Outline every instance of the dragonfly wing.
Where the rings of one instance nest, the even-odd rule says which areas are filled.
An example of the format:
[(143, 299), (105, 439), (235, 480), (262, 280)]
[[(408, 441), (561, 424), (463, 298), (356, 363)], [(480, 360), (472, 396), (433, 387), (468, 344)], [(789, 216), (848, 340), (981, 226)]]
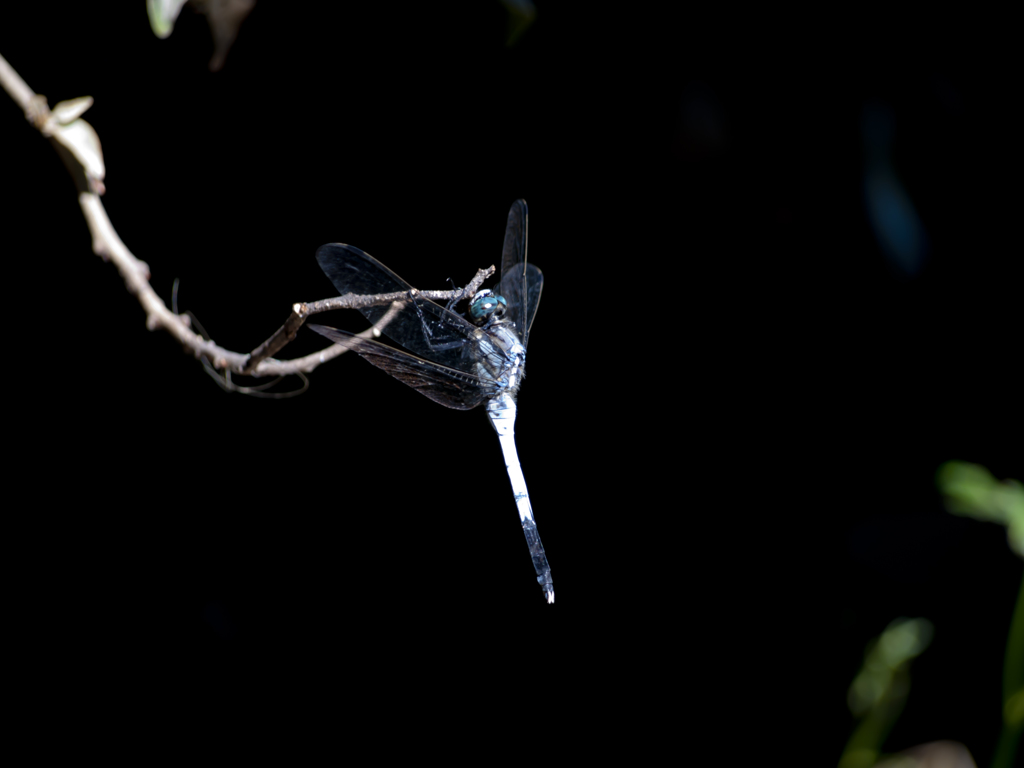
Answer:
[[(316, 259), (341, 296), (346, 294), (367, 295), (410, 291), (413, 287), (370, 255), (353, 246), (339, 243), (326, 244), (317, 250)], [(387, 310), (387, 306), (362, 308), (358, 310), (375, 323)]]
[(527, 264), (528, 224), (528, 210), (526, 202), (521, 199), (514, 202), (509, 212), (501, 262), (501, 278), (497, 291), (508, 303), (507, 316), (515, 326), (525, 347), (528, 340), (529, 331), (538, 306), (544, 278), (539, 269)]
[[(472, 338), (475, 327), (462, 317), (427, 299), (420, 298), (405, 303), (382, 330), (385, 335), (416, 355), (448, 367), (458, 368), (465, 363), (462, 347)], [(370, 255), (353, 246), (336, 243), (322, 246), (317, 252), (318, 263), (340, 294), (371, 295), (412, 291), (412, 286)], [(358, 308), (370, 322), (376, 324), (389, 310), (389, 305)]]
[(543, 274), (535, 265), (526, 265), (524, 280), (526, 287), (525, 292), (526, 296), (524, 326), (521, 334), (524, 347), (527, 345), (529, 333), (535, 317), (541, 296), (543, 285)]
[(496, 394), (499, 388), (496, 382), (456, 369), (425, 360), (372, 340), (360, 338), (345, 331), (310, 323), (310, 329), (355, 352), (372, 364), (434, 401), (449, 408), (467, 410), (476, 407)]

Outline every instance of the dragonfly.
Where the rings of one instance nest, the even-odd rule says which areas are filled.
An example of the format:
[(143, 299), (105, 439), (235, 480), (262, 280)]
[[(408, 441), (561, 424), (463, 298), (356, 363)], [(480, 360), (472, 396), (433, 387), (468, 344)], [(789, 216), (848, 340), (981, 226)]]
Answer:
[(502, 254), (500, 280), (494, 290), (480, 290), (470, 300), (465, 316), (420, 296), (414, 288), (380, 262), (354, 246), (337, 243), (323, 245), (315, 254), (319, 265), (341, 294), (367, 295), (404, 292), (408, 298), (389, 306), (360, 307), (359, 311), (375, 326), (383, 320), (381, 332), (404, 350), (327, 326), (311, 324), (309, 328), (351, 351), (433, 401), (453, 409), (468, 410), (482, 405), (499, 439), (525, 537), (540, 586), (549, 605), (554, 602), (554, 588), (549, 564), (538, 532), (514, 439), (517, 394), (523, 380), (527, 344), (543, 286), (543, 275), (537, 267), (527, 262), (528, 210), (525, 200), (515, 201), (509, 212)]

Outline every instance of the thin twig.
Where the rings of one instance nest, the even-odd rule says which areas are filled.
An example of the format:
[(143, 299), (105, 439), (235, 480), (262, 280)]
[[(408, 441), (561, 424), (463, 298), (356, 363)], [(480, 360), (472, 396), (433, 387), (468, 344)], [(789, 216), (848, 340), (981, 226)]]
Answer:
[[(169, 332), (198, 359), (206, 358), (215, 369), (256, 377), (280, 376), (307, 373), (347, 350), (337, 344), (313, 354), (290, 360), (276, 360), (271, 357), (295, 338), (298, 331), (309, 316), (334, 309), (355, 309), (393, 304), (392, 309), (372, 328), (358, 335), (365, 338), (377, 335), (403, 303), (412, 297), (409, 292), (363, 296), (351, 294), (321, 301), (296, 303), (284, 324), (269, 338), (248, 354), (227, 350), (193, 331), (188, 315), (172, 313), (150, 285), (150, 271), (148, 265), (134, 256), (117, 234), (100, 199), (103, 188), (101, 155), (98, 167), (84, 168), (81, 162), (82, 154), (74, 151), (76, 137), (55, 137), (52, 133), (58, 128), (43, 96), (36, 95), (0, 55), (0, 84), (23, 110), (31, 124), (50, 138), (68, 166), (79, 190), (79, 203), (91, 234), (93, 251), (100, 257), (113, 263), (121, 274), (129, 291), (136, 296), (146, 313), (146, 325), (149, 330), (163, 329)], [(479, 271), (466, 288), (447, 291), (413, 291), (419, 297), (440, 301), (461, 300), (475, 292), (495, 270), (492, 266)], [(91, 101), (79, 109), (68, 119), (76, 120)], [(95, 147), (86, 147), (85, 151), (99, 152), (97, 137)]]
[[(245, 375), (269, 375), (264, 365), (265, 361), (292, 340), (307, 318), (318, 313), (339, 309), (356, 309), (405, 302), (410, 298), (408, 291), (387, 294), (367, 295), (346, 294), (340, 297), (312, 302), (304, 302), (293, 305), (292, 312), (283, 325), (269, 338), (251, 352), (246, 363), (239, 372)], [(448, 291), (415, 291), (417, 296), (433, 300), (447, 301), (452, 300), (459, 301), (475, 293), (486, 279), (495, 272), (494, 265), (479, 271), (465, 288)], [(306, 367), (313, 358), (322, 363), (321, 356), (332, 351), (331, 358), (348, 350), (335, 344), (335, 346), (323, 352), (286, 362), (298, 364), (296, 371), (308, 372), (317, 366)], [(386, 317), (390, 320), (390, 315), (386, 315), (375, 326), (361, 334), (366, 337), (379, 335)]]

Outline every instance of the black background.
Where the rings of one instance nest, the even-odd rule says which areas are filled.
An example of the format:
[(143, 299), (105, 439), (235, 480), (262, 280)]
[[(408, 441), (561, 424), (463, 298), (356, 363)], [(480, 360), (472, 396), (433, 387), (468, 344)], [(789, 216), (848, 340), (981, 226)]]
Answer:
[[(114, 269), (93, 256), (72, 186), (55, 153), (9, 102), (0, 109), (0, 135), (12, 168), (4, 196), (8, 323), (8, 438), (16, 624), (26, 652), (17, 658), (80, 717), (111, 691), (132, 712), (158, 712), (184, 727), (297, 720), (341, 739), (429, 734), (416, 748), (458, 750), (487, 734), (516, 744), (551, 735), (551, 755), (611, 749), (745, 758), (784, 751), (798, 764), (834, 764), (853, 725), (844, 699), (867, 642), (898, 616), (924, 616), (936, 624), (935, 642), (914, 667), (910, 700), (886, 747), (892, 751), (937, 738), (961, 739), (985, 765), (998, 735), (1002, 655), (1021, 570), (998, 527), (948, 516), (934, 487), (934, 470), (948, 458), (985, 463), (997, 477), (1020, 476), (1020, 310), (1011, 146), (1014, 80), (998, 20), (947, 18), (668, 18), (609, 6), (547, 7), (514, 47), (505, 47), (506, 13), (498, 3), (313, 8), (261, 2), (246, 22), (222, 72), (206, 70), (212, 46), (205, 20), (186, 11), (170, 39), (156, 40), (138, 8), (83, 7), (57, 15), (36, 4), (0, 23), (0, 53), (48, 103), (90, 94), (107, 167), (105, 206), (123, 241), (151, 267), (153, 285), (167, 303), (177, 277), (180, 309), (193, 311), (221, 346), (247, 352), (277, 329), (294, 302), (333, 295), (313, 256), (323, 242), (352, 242), (419, 287), (441, 289), (498, 260), (508, 206), (519, 196), (530, 202), (530, 258), (546, 275), (517, 422), (517, 443), (559, 596), (549, 608), (535, 585), (496, 440), (482, 413), (445, 411), (353, 357), (317, 369), (306, 395), (277, 402), (224, 394), (166, 334), (151, 332)], [(891, 163), (928, 234), (923, 264), (912, 275), (895, 267), (870, 227), (862, 189), (866, 169), (862, 115), (874, 108), (892, 117)], [(281, 357), (311, 353), (323, 342), (306, 330)], [(356, 330), (359, 317), (323, 319)]]

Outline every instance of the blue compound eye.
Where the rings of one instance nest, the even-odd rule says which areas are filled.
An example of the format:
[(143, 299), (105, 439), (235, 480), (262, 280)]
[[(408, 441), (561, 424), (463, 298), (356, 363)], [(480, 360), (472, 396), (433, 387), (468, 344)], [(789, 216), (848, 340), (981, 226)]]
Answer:
[(507, 306), (505, 298), (489, 292), (479, 292), (471, 304), (470, 309), (470, 315), (475, 320), (482, 320), (487, 318), (494, 314), (499, 317), (503, 315)]

